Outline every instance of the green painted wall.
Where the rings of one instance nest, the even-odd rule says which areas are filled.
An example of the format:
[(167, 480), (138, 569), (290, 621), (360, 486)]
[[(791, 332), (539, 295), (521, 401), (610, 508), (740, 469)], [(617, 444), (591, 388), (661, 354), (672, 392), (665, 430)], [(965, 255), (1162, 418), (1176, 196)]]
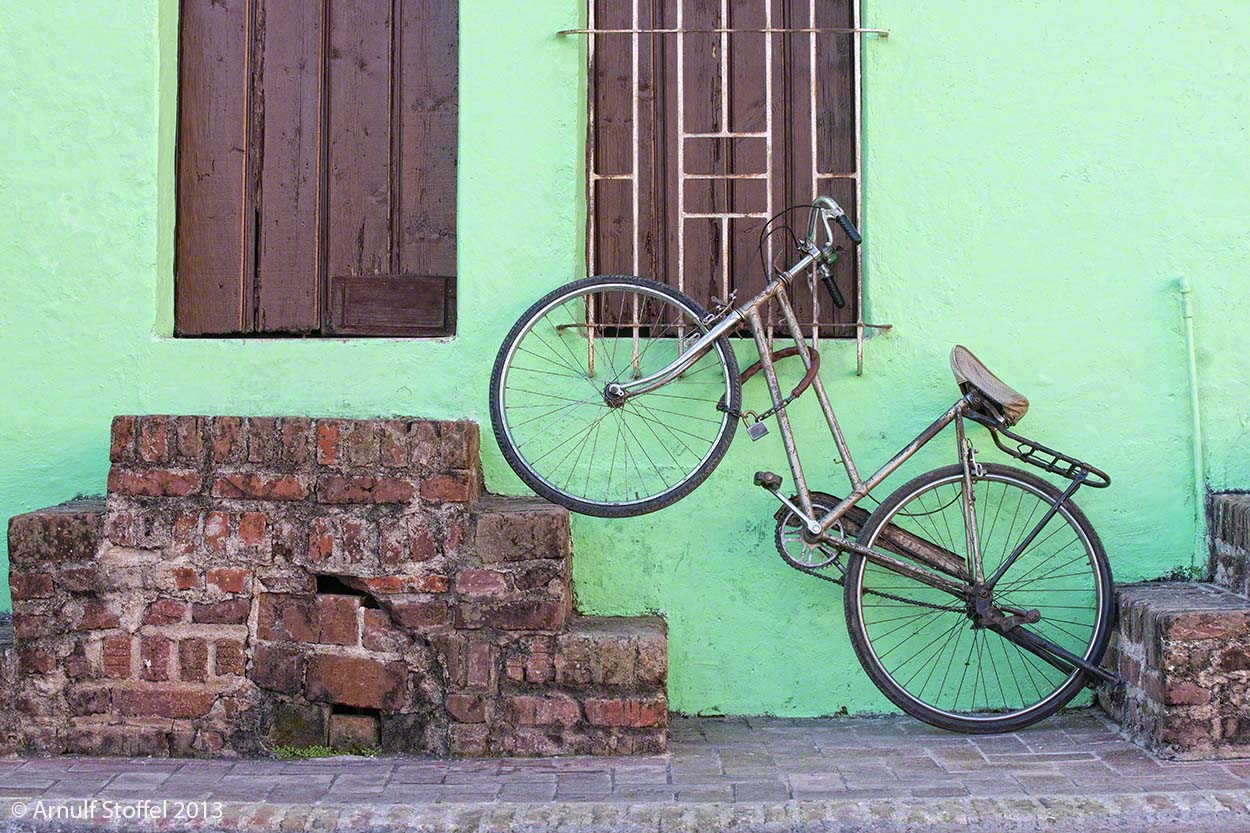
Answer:
[[(964, 341), (1034, 401), (1025, 429), (1110, 470), (1114, 488), (1083, 495), (1082, 504), (1100, 530), (1120, 580), (1154, 576), (1196, 558), (1186, 356), (1175, 280), (1185, 274), (1194, 283), (1207, 468), (1213, 488), (1250, 487), (1250, 353), (1245, 344), (1250, 306), (1250, 58), (1250, 6), (1239, 0), (978, 3), (865, 0), (865, 23), (892, 29), (890, 40), (864, 40), (867, 273), (870, 318), (896, 328), (866, 345), (866, 376), (855, 378), (851, 345), (826, 345), (824, 370), (863, 468), (883, 459), (954, 398), (945, 359), (951, 343)], [(55, 1), (0, 6), (0, 343), (5, 371), (0, 408), (0, 517), (104, 488), (108, 418), (118, 412), (300, 413), (355, 416), (399, 413), (484, 420), (489, 364), (507, 325), (541, 292), (578, 275), (582, 267), (582, 45), (551, 34), (578, 21), (582, 0), (462, 0), (460, 232), (460, 336), (450, 342), (173, 340), (171, 312), (175, 0)], [(885, 705), (858, 669), (844, 634), (840, 597), (787, 569), (770, 551), (772, 500), (749, 485), (751, 471), (784, 466), (776, 433), (757, 445), (741, 439), (717, 473), (693, 497), (656, 515), (630, 521), (575, 521), (575, 580), (582, 610), (598, 613), (666, 612), (670, 620), (671, 703), (687, 711), (804, 714), (882, 709)], [(795, 406), (813, 485), (842, 488), (812, 401)], [(490, 441), (484, 450), (489, 484), (500, 492), (520, 489)], [(924, 463), (954, 459), (944, 443)]]

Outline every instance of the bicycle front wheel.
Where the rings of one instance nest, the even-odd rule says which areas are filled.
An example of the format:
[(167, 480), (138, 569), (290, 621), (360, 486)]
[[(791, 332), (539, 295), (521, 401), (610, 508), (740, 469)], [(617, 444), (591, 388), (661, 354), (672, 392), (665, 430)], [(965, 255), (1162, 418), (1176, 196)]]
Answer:
[[(1060, 670), (989, 628), (977, 627), (974, 612), (963, 601), (854, 555), (848, 562), (845, 590), (846, 621), (857, 656), (873, 682), (894, 703), (910, 715), (944, 729), (973, 733), (1014, 731), (1048, 717), (1074, 698), (1085, 684), (1084, 672)], [(1097, 665), (1112, 633), (1112, 578), (1103, 546), (1083, 513), (1069, 499), (1046, 524), (994, 587), (993, 603), (1040, 614), (1040, 621), (1024, 626), (1037, 635)], [(858, 539), (861, 544), (889, 549), (889, 537), (901, 533), (919, 537), (967, 562), (962, 466), (953, 465), (922, 474), (890, 495), (867, 520)], [(991, 576), (1026, 537), (1062, 493), (1055, 486), (1025, 471), (994, 464), (983, 464), (983, 474), (973, 478), (975, 518), (985, 576)]]
[(490, 409), (494, 433), (503, 454), (517, 475), (540, 496), (580, 513), (605, 517), (626, 517), (655, 511), (685, 496), (710, 474), (729, 447), (738, 421), (731, 415), (740, 405), (739, 369), (727, 338), (723, 338), (676, 378), (652, 391), (615, 402), (607, 393), (608, 386), (643, 378), (668, 366), (706, 331), (706, 313), (694, 300), (662, 284), (635, 276), (589, 277), (559, 288), (535, 303), (513, 327), (500, 349), (491, 377)]

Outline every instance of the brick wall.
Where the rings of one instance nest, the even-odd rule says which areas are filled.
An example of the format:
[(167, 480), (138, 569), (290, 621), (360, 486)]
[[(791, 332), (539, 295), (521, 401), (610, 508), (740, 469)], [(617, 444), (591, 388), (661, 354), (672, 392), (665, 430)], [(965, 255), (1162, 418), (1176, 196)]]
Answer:
[(7, 745), (31, 752), (205, 755), (266, 753), (278, 745), (370, 746), (393, 752), (475, 755), (653, 752), (664, 747), (666, 646), (662, 621), (573, 617), (568, 514), (545, 503), (483, 495), (475, 424), (426, 421), (147, 416), (114, 420), (107, 500), (74, 503), (12, 519), (9, 533), (18, 671), (9, 713), (22, 717)]

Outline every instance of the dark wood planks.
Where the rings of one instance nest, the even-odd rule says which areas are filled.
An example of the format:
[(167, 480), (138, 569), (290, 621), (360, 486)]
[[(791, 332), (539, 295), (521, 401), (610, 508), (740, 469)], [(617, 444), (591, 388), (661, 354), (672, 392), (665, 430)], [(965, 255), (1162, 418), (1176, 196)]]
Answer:
[(424, 336), (454, 333), (455, 313), (458, 78), (458, 5), (456, 0), (372, 0), (366, 3), (314, 0), (184, 0), (180, 123), (177, 325), (178, 334), (306, 334)]
[(268, 333), (310, 333), (320, 327), (320, 250), (319, 237), (321, 148), (322, 4), (305, 0), (263, 0), (263, 17), (258, 28), (262, 58), (259, 99), (263, 129), (256, 274), (257, 310), (256, 331)]
[(245, 274), (250, 253), (245, 242), (247, 203), (246, 159), (249, 80), (246, 0), (189, 0), (182, 4), (180, 43), (180, 88), (175, 301), (176, 333), (186, 335), (233, 333), (249, 328), (252, 310), (244, 298)]

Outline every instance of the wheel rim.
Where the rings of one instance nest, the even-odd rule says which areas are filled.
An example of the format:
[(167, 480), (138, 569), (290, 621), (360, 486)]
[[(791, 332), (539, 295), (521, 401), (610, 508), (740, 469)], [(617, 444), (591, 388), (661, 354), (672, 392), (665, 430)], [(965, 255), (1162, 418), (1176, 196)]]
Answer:
[[(920, 707), (962, 721), (991, 722), (1034, 713), (1049, 707), (1071, 684), (1078, 672), (1064, 673), (992, 631), (971, 629), (972, 621), (959, 600), (865, 561), (854, 577), (861, 633), (870, 658), (902, 697)], [(1087, 659), (1096, 649), (1105, 590), (1093, 543), (1065, 506), (1052, 518), (997, 584), (994, 601), (1042, 613), (1042, 620), (1026, 627)], [(1034, 526), (1051, 503), (1048, 494), (1031, 484), (1004, 473), (989, 473), (973, 482), (985, 575), (990, 576)], [(965, 558), (961, 473), (955, 473), (936, 481), (917, 485), (876, 528), (867, 544), (872, 546), (889, 523), (924, 537)]]
[(705, 329), (698, 311), (655, 289), (624, 282), (597, 284), (554, 299), (534, 314), (510, 344), (502, 362), (497, 405), (505, 436), (527, 474), (550, 490), (574, 502), (601, 507), (625, 508), (645, 503), (681, 489), (716, 452), (731, 417), (716, 404), (735, 400), (730, 371), (717, 345), (680, 376), (656, 391), (629, 398), (619, 408), (609, 405), (603, 393), (610, 383), (646, 376), (666, 366)]

